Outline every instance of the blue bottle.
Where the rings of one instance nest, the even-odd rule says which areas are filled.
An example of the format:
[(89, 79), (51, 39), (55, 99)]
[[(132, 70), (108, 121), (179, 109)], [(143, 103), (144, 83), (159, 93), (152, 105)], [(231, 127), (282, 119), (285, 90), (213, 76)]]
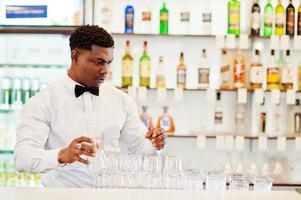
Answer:
[(127, 7), (125, 9), (125, 33), (133, 33), (134, 31), (134, 9), (132, 5), (127, 5)]

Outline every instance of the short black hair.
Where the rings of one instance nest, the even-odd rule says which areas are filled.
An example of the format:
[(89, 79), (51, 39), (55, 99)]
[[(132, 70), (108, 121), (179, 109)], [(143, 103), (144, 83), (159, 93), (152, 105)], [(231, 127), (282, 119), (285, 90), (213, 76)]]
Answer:
[(104, 29), (103, 28), (96, 25), (84, 25), (79, 27), (71, 33), (71, 35), (69, 39), (69, 45), (71, 50), (76, 49), (82, 49), (91, 50), (92, 45), (96, 45), (100, 47), (109, 48), (114, 47), (114, 41), (111, 35)]

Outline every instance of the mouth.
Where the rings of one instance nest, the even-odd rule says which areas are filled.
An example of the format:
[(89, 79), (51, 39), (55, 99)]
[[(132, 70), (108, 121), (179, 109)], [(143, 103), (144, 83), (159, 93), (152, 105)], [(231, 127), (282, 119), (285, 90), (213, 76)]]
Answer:
[(105, 80), (105, 77), (100, 77), (96, 79), (96, 81), (98, 84), (102, 84)]

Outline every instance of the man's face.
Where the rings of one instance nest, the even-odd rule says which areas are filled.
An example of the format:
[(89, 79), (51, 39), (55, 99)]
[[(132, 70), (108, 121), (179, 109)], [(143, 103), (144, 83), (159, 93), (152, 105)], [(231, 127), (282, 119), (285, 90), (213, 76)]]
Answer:
[(76, 75), (80, 82), (82, 84), (89, 87), (98, 87), (104, 82), (106, 74), (107, 74), (111, 63), (113, 59), (113, 48), (106, 48), (93, 45), (91, 49), (92, 50), (79, 49), (81, 50), (72, 50), (72, 64), (75, 69)]

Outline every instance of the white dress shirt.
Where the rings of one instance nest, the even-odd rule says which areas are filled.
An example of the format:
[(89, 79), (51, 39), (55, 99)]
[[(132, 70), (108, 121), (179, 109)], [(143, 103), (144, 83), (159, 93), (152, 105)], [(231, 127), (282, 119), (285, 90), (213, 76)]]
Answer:
[(139, 118), (136, 104), (132, 98), (108, 83), (103, 83), (99, 89), (99, 97), (87, 92), (77, 98), (75, 97), (74, 90), (76, 83), (67, 75), (63, 79), (51, 85), (29, 100), (25, 105), (22, 112), (19, 126), (17, 130), (17, 140), (14, 151), (15, 166), (18, 171), (27, 171), (31, 173), (42, 173), (42, 182), (44, 186), (51, 187), (93, 187), (92, 173), (86, 165), (78, 162), (68, 164), (64, 167), (59, 166), (58, 159), (58, 154), (61, 149), (67, 147), (74, 139), (82, 136), (86, 136), (92, 138), (98, 137), (103, 139), (104, 149), (110, 151), (120, 151), (120, 145), (123, 144), (130, 153), (139, 154), (150, 154), (156, 152), (150, 141), (144, 138), (147, 130)]

